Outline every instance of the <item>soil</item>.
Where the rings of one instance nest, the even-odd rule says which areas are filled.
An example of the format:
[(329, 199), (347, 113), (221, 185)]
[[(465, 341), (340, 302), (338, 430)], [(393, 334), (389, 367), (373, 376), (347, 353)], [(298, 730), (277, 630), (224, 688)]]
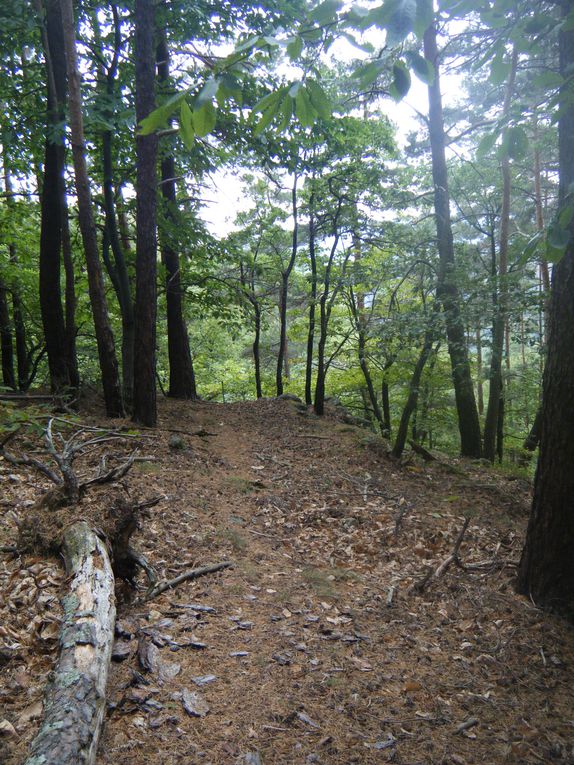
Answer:
[[(411, 453), (402, 461), (391, 460), (385, 442), (350, 422), (333, 406), (325, 418), (316, 418), (298, 401), (267, 399), (233, 404), (161, 402), (159, 430), (124, 431), (125, 438), (97, 444), (75, 467), (83, 477), (92, 476), (105, 453), (111, 466), (122, 463), (137, 446), (140, 458), (117, 484), (89, 487), (73, 512), (50, 499), (49, 482), (32, 468), (0, 463), (4, 494), (0, 507), (0, 546), (17, 545), (27, 553), (0, 553), (0, 760), (7, 765), (21, 764), (41, 720), (43, 691), (56, 660), (61, 596), (65, 590), (65, 576), (56, 550), (58, 536), (69, 521), (82, 516), (110, 536), (118, 507), (163, 497), (143, 514), (132, 542), (165, 580), (198, 566), (231, 560), (234, 566), (181, 584), (146, 602), (147, 581), (141, 572), (135, 586), (119, 581), (117, 641), (108, 687), (108, 710), (97, 765), (167, 765), (399, 763), (405, 765), (501, 763), (574, 763), (574, 635), (571, 626), (538, 610), (533, 602), (514, 593), (513, 583), (528, 514), (530, 487), (524, 480), (498, 474), (481, 464), (442, 458), (427, 464)], [(119, 422), (106, 420), (94, 405), (82, 415), (84, 423), (117, 429)], [(39, 448), (39, 437), (21, 435), (10, 444), (12, 454)], [(466, 518), (470, 519), (455, 562), (441, 567), (453, 551)]]

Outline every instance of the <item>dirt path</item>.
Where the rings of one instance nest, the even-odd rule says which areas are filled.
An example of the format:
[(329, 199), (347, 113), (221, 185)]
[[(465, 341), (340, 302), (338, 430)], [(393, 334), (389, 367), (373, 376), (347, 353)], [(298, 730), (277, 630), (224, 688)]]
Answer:
[[(160, 431), (145, 442), (145, 452), (156, 459), (138, 464), (125, 482), (131, 496), (142, 500), (161, 493), (167, 498), (151, 510), (135, 541), (164, 577), (172, 577), (192, 566), (232, 559), (234, 568), (181, 586), (144, 605), (120, 603), (119, 640), (109, 688), (110, 706), (98, 765), (271, 764), (430, 763), (574, 763), (574, 635), (564, 624), (540, 614), (531, 603), (512, 594), (513, 561), (518, 559), (528, 500), (525, 488), (464, 464), (452, 473), (437, 465), (403, 465), (390, 461), (380, 444), (364, 431), (330, 417), (320, 421), (293, 401), (265, 400), (232, 405), (163, 403)], [(41, 677), (54, 657), (52, 645), (38, 663), (37, 637), (7, 667), (4, 700), (0, 694), (0, 716), (14, 724), (18, 737), (2, 737), (8, 765), (19, 763), (37, 720), (18, 721), (41, 697)], [(495, 560), (502, 563), (466, 571), (453, 566), (418, 594), (412, 586), (449, 556), (466, 515), (472, 517), (459, 554), (465, 564)], [(3, 560), (3, 590), (9, 594), (34, 562)], [(11, 630), (23, 629), (25, 611), (36, 604), (15, 604), (9, 616)], [(49, 593), (54, 599), (60, 580), (54, 563)]]

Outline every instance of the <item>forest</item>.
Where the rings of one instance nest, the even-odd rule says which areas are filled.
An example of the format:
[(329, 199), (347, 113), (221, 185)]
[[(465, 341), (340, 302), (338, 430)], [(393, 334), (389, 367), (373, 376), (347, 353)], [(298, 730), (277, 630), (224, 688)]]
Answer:
[[(7, 554), (61, 549), (69, 572), (91, 551), (106, 557), (96, 525), (125, 569), (116, 576), (133, 584), (136, 569), (149, 578), (149, 600), (175, 585), (175, 578), (160, 584), (153, 566), (130, 546), (130, 538), (170, 492), (159, 486), (150, 500), (144, 478), (135, 498), (112, 500), (114, 520), (78, 515), (87, 495), (105, 483), (118, 487), (151, 447), (145, 442), (169, 430), (166, 455), (191, 454), (182, 435), (208, 441), (225, 431), (236, 451), (210, 451), (214, 477), (221, 466), (256, 462), (265, 488), (264, 464), (290, 464), (302, 482), (312, 494), (337, 482), (337, 438), (342, 466), (354, 460), (341, 422), (361, 430), (361, 444), (383, 451), (386, 470), (443, 471), (464, 517), (463, 528), (449, 527), (443, 562), (410, 586), (419, 596), (449, 568), (482, 572), (483, 559), (464, 566), (458, 553), (474, 517), (466, 513), (465, 495), (494, 482), (503, 506), (509, 500), (496, 481), (513, 480), (525, 487), (525, 513), (510, 590), (568, 623), (574, 619), (574, 516), (574, 0), (387, 0), (353, 4), (340, 0), (247, 2), (3, 0), (0, 9), (0, 152), (3, 176), (0, 185), (0, 453), (8, 482), (6, 508), (27, 500), (45, 520), (4, 517), (2, 530), (15, 522), (20, 542), (0, 548)], [(53, 734), (55, 699), (27, 763), (62, 761)], [(97, 701), (76, 761), (94, 762), (103, 713)], [(262, 489), (241, 475), (223, 478), (218, 493), (248, 494)], [(112, 644), (102, 636), (104, 654), (95, 662), (97, 697), (104, 695)], [(272, 454), (262, 442), (249, 458), (238, 434), (259, 444), (265, 417), (277, 448)], [(370, 456), (361, 496), (385, 497)], [(30, 488), (39, 472), (54, 488), (16, 498), (23, 470)], [(394, 541), (399, 537), (408, 489), (397, 487)], [(258, 755), (218, 752), (213, 761), (259, 763)], [(210, 473), (200, 445), (193, 472), (199, 488)], [(161, 674), (134, 631), (141, 668)], [(223, 529), (228, 549), (220, 571), (244, 548)], [(297, 462), (296, 439), (305, 437), (310, 475)], [(113, 630), (114, 615), (99, 613), (97, 631)], [(53, 524), (61, 538), (46, 543), (44, 524)], [(318, 430), (299, 435), (296, 416)], [(139, 439), (128, 458), (115, 450)], [(183, 709), (195, 719), (194, 705), (184, 693)], [(24, 525), (37, 542), (22, 544)], [(100, 466), (86, 478), (90, 455)], [(291, 762), (286, 752), (264, 761)], [(284, 417), (285, 441), (274, 431)]]

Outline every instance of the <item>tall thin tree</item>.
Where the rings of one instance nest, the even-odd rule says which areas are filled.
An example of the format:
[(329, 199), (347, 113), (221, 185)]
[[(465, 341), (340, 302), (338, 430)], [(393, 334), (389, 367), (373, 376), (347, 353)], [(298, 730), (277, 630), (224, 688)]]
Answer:
[[(136, 214), (136, 288), (135, 311), (134, 374), (134, 399), (133, 420), (153, 428), (157, 422), (156, 384), (155, 379), (156, 361), (157, 267), (157, 169), (157, 137), (154, 133), (144, 136), (138, 133), (136, 140), (137, 173), (136, 186), (137, 201)], [(138, 124), (155, 108), (155, 87), (154, 0), (135, 0), (135, 70), (136, 92), (136, 118)]]

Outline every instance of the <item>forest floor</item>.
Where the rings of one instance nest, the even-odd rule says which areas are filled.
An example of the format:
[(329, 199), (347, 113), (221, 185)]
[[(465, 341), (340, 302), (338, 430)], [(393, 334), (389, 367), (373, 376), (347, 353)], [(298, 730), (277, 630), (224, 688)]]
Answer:
[[(115, 504), (164, 496), (147, 514), (132, 541), (163, 577), (170, 578), (194, 566), (231, 560), (233, 567), (181, 585), (145, 603), (143, 576), (135, 593), (118, 585), (118, 636), (108, 689), (108, 710), (97, 765), (210, 765), (397, 763), (408, 765), (495, 763), (574, 763), (574, 630), (514, 593), (513, 584), (528, 515), (530, 487), (523, 479), (498, 474), (480, 464), (456, 460), (424, 463), (412, 455), (400, 462), (391, 459), (382, 440), (343, 420), (335, 408), (320, 420), (295, 401), (267, 399), (237, 404), (161, 402), (159, 429), (100, 445), (77, 468), (92, 473), (105, 450), (111, 462), (124, 460), (136, 443), (143, 457), (119, 485), (90, 488), (72, 515), (99, 525)], [(7, 765), (21, 764), (41, 720), (43, 691), (55, 661), (64, 574), (57, 556), (35, 553), (18, 556), (3, 552), (0, 556), (0, 761)], [(41, 504), (47, 482), (36, 472), (0, 461), (3, 496), (0, 506), (0, 546), (16, 544), (16, 520), (31, 516), (39, 526), (64, 524), (62, 512)], [(471, 518), (458, 553), (464, 568), (452, 564), (430, 577), (453, 551), (466, 517)], [(82, 421), (116, 429), (92, 406)], [(34, 446), (15, 440), (12, 452)]]

